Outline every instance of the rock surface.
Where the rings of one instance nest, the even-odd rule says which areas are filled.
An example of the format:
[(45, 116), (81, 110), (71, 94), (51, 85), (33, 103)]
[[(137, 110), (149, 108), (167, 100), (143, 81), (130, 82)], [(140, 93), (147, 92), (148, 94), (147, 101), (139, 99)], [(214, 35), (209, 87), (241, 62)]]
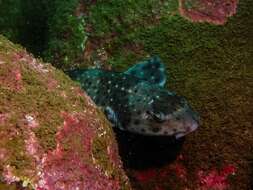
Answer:
[(35, 58), (20, 47), (11, 43), (2, 36), (0, 36), (0, 172), (0, 189), (10, 189), (65, 190), (77, 189), (108, 190), (131, 189), (128, 179), (124, 173), (120, 159), (118, 155), (118, 149), (111, 128), (101, 112), (96, 107), (86, 94), (81, 91), (78, 86), (61, 72)]

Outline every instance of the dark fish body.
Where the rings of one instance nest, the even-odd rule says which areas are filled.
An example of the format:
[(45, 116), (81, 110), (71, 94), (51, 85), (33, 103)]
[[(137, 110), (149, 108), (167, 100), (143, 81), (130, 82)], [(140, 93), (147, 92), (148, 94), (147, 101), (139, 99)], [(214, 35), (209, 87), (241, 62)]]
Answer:
[(198, 127), (198, 116), (190, 107), (184, 97), (178, 96), (174, 93), (169, 91), (164, 88), (166, 78), (165, 75), (165, 68), (158, 57), (152, 57), (150, 59), (137, 64), (125, 72), (121, 72), (107, 71), (99, 69), (90, 69), (76, 70), (69, 72), (70, 77), (76, 81), (80, 82), (81, 86), (97, 105), (102, 108), (109, 121), (116, 127), (118, 128), (136, 133), (147, 135), (173, 135), (178, 138), (194, 130)]

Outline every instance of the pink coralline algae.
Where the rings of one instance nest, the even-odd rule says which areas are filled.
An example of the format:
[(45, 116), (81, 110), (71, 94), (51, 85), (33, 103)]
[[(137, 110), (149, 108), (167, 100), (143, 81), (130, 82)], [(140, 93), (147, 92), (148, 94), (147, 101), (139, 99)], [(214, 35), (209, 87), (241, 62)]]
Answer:
[(0, 148), (0, 160), (3, 161), (7, 159), (6, 156), (7, 158), (7, 153), (8, 151), (6, 149), (2, 148)]
[(22, 77), (20, 71), (21, 70), (14, 70), (13, 73), (14, 71), (16, 81), (21, 81)]
[(28, 115), (25, 115), (26, 122), (28, 126), (28, 127), (32, 128), (36, 128), (39, 127), (39, 124), (36, 120), (34, 116), (30, 115), (26, 114)]
[(8, 184), (10, 184), (14, 182), (20, 181), (19, 177), (15, 176), (13, 173), (12, 169), (8, 164), (4, 169), (3, 173), (2, 174), (5, 180)]
[(14, 65), (15, 68), (10, 69), (5, 73), (1, 73), (0, 80), (0, 85), (4, 86), (6, 88), (13, 90), (18, 91), (22, 90), (23, 85), (21, 72), (19, 66), (16, 66)]
[(194, 22), (207, 22), (218, 25), (222, 25), (226, 23), (228, 17), (229, 17), (235, 14), (236, 12), (238, 0), (179, 0), (179, 10), (181, 15), (186, 18)]
[(15, 83), (15, 89), (19, 91), (20, 90), (21, 90), (23, 85), (22, 84), (22, 77), (20, 69), (14, 69), (12, 72), (12, 74), (15, 80), (14, 85)]
[(40, 148), (41, 148), (35, 135), (33, 131), (32, 133), (31, 129), (28, 133), (28, 137), (29, 138), (25, 139), (25, 144), (26, 150), (28, 153), (29, 154), (38, 162), (39, 162), (41, 158), (41, 154), (39, 152)]
[(96, 165), (94, 160), (89, 159), (93, 157), (92, 154), (92, 145), (95, 133), (95, 128), (89, 127), (87, 126), (90, 121), (80, 115), (74, 115), (64, 114), (64, 125), (62, 129), (57, 133), (57, 148), (53, 151), (43, 158), (42, 165), (43, 170), (39, 184), (37, 189), (55, 190), (56, 189), (61, 190), (70, 189), (68, 190), (83, 189), (103, 190), (105, 189), (116, 190), (120, 189), (120, 185), (119, 180), (115, 179), (115, 177), (107, 175), (101, 168), (94, 166)]
[(0, 125), (4, 124), (9, 118), (9, 114), (7, 113), (0, 113)]
[(46, 64), (42, 64), (42, 63), (38, 61), (30, 55), (25, 51), (19, 51), (21, 52), (17, 52), (13, 54), (12, 61), (15, 62), (21, 62), (28, 63), (30, 67), (40, 73), (44, 73), (44, 74), (48, 72), (49, 72), (46, 68)]
[(55, 80), (51, 78), (48, 78), (47, 82), (47, 86), (48, 90), (53, 90), (59, 86), (58, 82)]
[(198, 171), (198, 174), (199, 186), (198, 190), (226, 190), (229, 188), (228, 177), (230, 175), (234, 175), (236, 170), (235, 166), (229, 165), (225, 167), (220, 171), (219, 171), (216, 169), (210, 170), (212, 171), (207, 172), (201, 171), (203, 170)]

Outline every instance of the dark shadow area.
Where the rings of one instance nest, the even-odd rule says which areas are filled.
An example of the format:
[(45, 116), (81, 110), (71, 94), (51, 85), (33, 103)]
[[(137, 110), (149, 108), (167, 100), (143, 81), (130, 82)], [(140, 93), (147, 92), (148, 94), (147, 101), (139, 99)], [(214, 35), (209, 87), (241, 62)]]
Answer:
[(171, 162), (175, 160), (181, 149), (184, 141), (184, 137), (178, 140), (172, 137), (162, 136), (145, 136), (131, 133), (126, 131), (122, 131), (118, 129), (114, 129), (117, 139), (119, 148), (119, 152), (125, 168), (129, 168), (138, 169), (144, 169), (152, 167), (160, 167)]
[(250, 189), (253, 190), (253, 156), (252, 159), (249, 160), (250, 164)]
[(42, 56), (43, 51), (47, 48), (48, 41), (49, 25), (48, 21), (52, 14), (52, 9), (53, 2), (49, 0), (44, 0), (40, 1), (34, 0), (7, 0), (3, 1), (0, 1), (1, 12), (0, 13), (0, 34), (2, 34), (12, 41), (20, 44), (36, 56)]
[(38, 0), (22, 0), (21, 3), (21, 10), (22, 20), (18, 29), (19, 31), (18, 39), (21, 44), (27, 49), (35, 55), (38, 56), (42, 56), (43, 50), (44, 52), (47, 47), (48, 39), (49, 25), (48, 20), (50, 16), (50, 8), (52, 3), (48, 0), (36, 1)]

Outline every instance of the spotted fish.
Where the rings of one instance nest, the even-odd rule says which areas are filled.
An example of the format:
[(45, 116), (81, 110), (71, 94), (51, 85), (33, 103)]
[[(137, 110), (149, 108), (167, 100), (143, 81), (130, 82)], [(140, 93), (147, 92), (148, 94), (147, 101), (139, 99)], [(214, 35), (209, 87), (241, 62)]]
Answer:
[(68, 72), (69, 76), (80, 83), (82, 87), (97, 105), (102, 108), (106, 116), (113, 126), (128, 131), (139, 134), (157, 136), (159, 135), (172, 136), (179, 138), (197, 129), (199, 121), (198, 113), (194, 112), (184, 97), (175, 94), (164, 87), (166, 81), (165, 68), (159, 57), (154, 56), (133, 66), (125, 72), (108, 71), (99, 69), (79, 69)]

